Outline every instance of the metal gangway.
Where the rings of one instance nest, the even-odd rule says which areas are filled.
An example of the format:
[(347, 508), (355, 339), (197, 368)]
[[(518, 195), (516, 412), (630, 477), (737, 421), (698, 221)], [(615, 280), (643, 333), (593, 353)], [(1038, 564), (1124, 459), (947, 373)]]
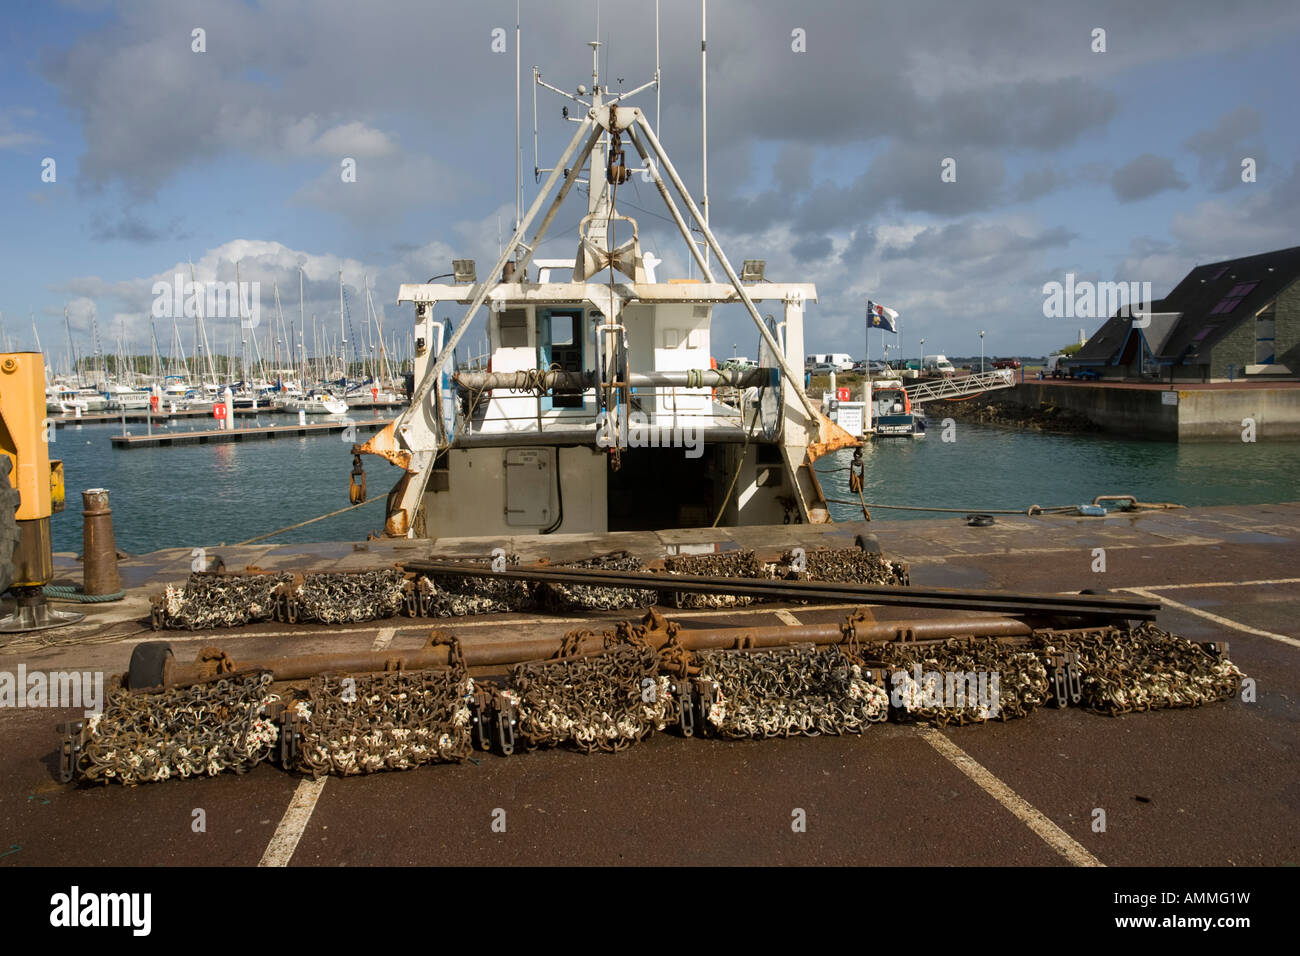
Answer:
[(950, 399), (966, 397), (984, 392), (1011, 387), (1015, 384), (1015, 371), (1011, 369), (997, 369), (958, 378), (950, 377), (921, 382), (906, 386), (905, 390), (912, 404), (918, 404), (941, 399)]

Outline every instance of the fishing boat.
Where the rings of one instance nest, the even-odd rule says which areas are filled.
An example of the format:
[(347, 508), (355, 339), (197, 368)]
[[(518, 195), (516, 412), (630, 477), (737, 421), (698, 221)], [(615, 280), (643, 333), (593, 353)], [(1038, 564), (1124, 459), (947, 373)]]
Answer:
[[(818, 300), (813, 282), (766, 280), (764, 262), (749, 259), (737, 271), (707, 223), (707, 173), (701, 204), (693, 199), (644, 112), (628, 102), (656, 80), (626, 93), (613, 93), (599, 80), (598, 42), (592, 42), (591, 89), (578, 85), (576, 95), (546, 84), (535, 70), (533, 82), (576, 103), (576, 129), (525, 215), (520, 201), (514, 234), (482, 281), (472, 260), (455, 260), (450, 282), (402, 284), (397, 301), (414, 309), (415, 370), (411, 405), (361, 449), (402, 467), (388, 502), (385, 532), (396, 537), (584, 533), (672, 528), (830, 522), (829, 508), (813, 465), (821, 455), (861, 442), (824, 416), (803, 389), (804, 309)], [(643, 250), (637, 221), (619, 206), (623, 185), (637, 172), (654, 184), (689, 253), (694, 275), (662, 278), (655, 269), (662, 261)], [(751, 321), (760, 360), (755, 368), (717, 368), (712, 357), (715, 308), (741, 305)], [(571, 259), (538, 259), (533, 255), (577, 180), (590, 184)], [(478, 370), (455, 368), (454, 351), (485, 305), (489, 366)], [(740, 390), (738, 404), (719, 402), (714, 391)], [(435, 315), (464, 310), (453, 330)], [(628, 154), (641, 157), (640, 169), (632, 168)]]

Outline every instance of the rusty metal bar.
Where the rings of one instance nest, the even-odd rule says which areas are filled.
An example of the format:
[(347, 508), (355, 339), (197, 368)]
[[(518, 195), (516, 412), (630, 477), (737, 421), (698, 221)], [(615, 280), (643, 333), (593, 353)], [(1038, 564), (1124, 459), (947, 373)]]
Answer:
[[(680, 645), (689, 650), (725, 649), (743, 646), (770, 647), (809, 643), (827, 645), (846, 643), (850, 635), (860, 643), (937, 640), (955, 636), (1013, 638), (1029, 637), (1032, 631), (1026, 623), (1007, 619), (961, 618), (875, 622), (855, 615), (840, 623), (686, 629), (651, 610), (643, 619), (645, 640), (656, 649), (662, 648), (673, 634)], [(432, 639), (442, 634), (435, 630), (429, 642), (420, 649), (330, 653), (284, 657), (236, 660), (223, 653), (206, 650), (193, 662), (182, 664), (169, 659), (163, 670), (163, 686), (188, 686), (232, 673), (269, 670), (277, 681), (304, 680), (323, 673), (340, 672), (355, 674), (445, 667), (450, 665), (449, 646)], [(483, 643), (462, 647), (463, 661), (470, 668), (501, 667), (556, 657), (563, 643), (562, 637), (552, 637)], [(596, 653), (604, 648), (604, 635), (595, 633), (577, 642), (574, 653)]]
[(823, 582), (711, 577), (591, 569), (521, 568), (493, 571), (487, 568), (416, 560), (403, 563), (404, 570), (427, 574), (537, 581), (620, 588), (649, 589), (666, 592), (725, 594), (783, 600), (801, 600), (989, 612), (1004, 614), (1033, 614), (1066, 615), (1106, 619), (1154, 620), (1160, 602), (1107, 596), (937, 588), (920, 588)]
[[(626, 384), (638, 388), (669, 387), (729, 387), (740, 388), (768, 386), (772, 383), (776, 369), (722, 369), (638, 372), (629, 373)], [(453, 377), (457, 384), (474, 389), (525, 389), (536, 386), (547, 389), (588, 389), (597, 386), (595, 373), (558, 370), (528, 370), (524, 372), (457, 372)]]

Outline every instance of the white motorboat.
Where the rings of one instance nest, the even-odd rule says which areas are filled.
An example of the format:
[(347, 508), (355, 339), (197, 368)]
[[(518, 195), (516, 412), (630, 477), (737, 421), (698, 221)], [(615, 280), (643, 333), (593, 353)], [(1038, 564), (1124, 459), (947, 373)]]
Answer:
[(284, 408), (286, 412), (294, 413), (301, 411), (309, 415), (343, 415), (349, 410), (347, 402), (329, 393), (312, 391), (304, 395), (295, 396), (287, 399)]

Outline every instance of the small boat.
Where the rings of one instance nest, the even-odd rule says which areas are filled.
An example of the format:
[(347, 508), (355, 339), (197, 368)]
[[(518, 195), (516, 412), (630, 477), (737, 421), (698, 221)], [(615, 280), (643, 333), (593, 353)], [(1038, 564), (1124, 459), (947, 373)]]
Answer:
[(900, 380), (891, 379), (873, 382), (872, 422), (875, 437), (891, 437), (906, 436), (920, 438), (925, 437), (925, 416), (914, 407)]
[[(66, 414), (74, 414), (76, 409), (80, 409), (81, 413), (106, 411), (108, 404), (104, 395), (92, 389), (63, 388), (58, 390), (56, 400), (58, 409)], [(47, 410), (50, 403), (47, 397)]]
[(347, 396), (347, 404), (352, 407), (372, 407), (378, 405), (382, 406), (402, 403), (404, 399), (391, 389), (383, 388), (373, 389), (367, 388), (360, 390), (355, 390)]
[(327, 392), (319, 392), (315, 390), (305, 394), (287, 399), (285, 403), (285, 411), (293, 413), (300, 411), (310, 415), (324, 414), (329, 415), (338, 415), (345, 414), (348, 410), (347, 402)]
[(119, 384), (108, 386), (106, 404), (108, 410), (113, 411), (144, 409), (150, 407), (151, 393), (146, 390), (133, 388)]

